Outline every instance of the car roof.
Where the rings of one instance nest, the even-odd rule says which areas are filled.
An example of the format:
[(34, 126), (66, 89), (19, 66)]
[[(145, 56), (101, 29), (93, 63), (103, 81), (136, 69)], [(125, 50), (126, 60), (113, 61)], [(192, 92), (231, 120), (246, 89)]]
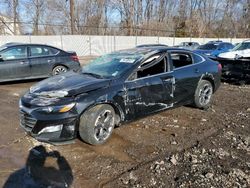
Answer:
[(204, 44), (204, 45), (209, 44), (219, 45), (226, 44), (230, 44), (234, 45), (232, 43), (228, 42), (220, 42), (212, 41), (214, 42), (209, 42)]
[(157, 46), (147, 46), (145, 47), (135, 48), (120, 50), (112, 53), (131, 54), (136, 54), (136, 53), (138, 54), (149, 55), (166, 51), (166, 50), (169, 51), (179, 51), (188, 52), (192, 52), (191, 50), (178, 48), (177, 47), (173, 47)]
[(199, 43), (197, 42), (190, 42), (187, 41), (183, 42), (180, 43)]
[(27, 43), (22, 43), (10, 42), (12, 43), (7, 43), (1, 46), (3, 47), (7, 47), (20, 46), (26, 46), (24, 45), (31, 46), (38, 46), (36, 45), (43, 46), (47, 46), (55, 48), (57, 48), (50, 45), (44, 44)]
[(58, 50), (63, 51), (63, 50), (53, 46), (45, 44), (41, 44), (29, 43), (16, 43), (12, 42), (14, 43), (7, 43), (1, 46), (0, 46), (2, 49), (0, 50), (4, 50), (11, 47), (20, 46), (45, 46), (57, 49)]
[(11, 43), (6, 43), (0, 47), (7, 47), (21, 44), (23, 43), (13, 42), (9, 42)]
[(207, 43), (222, 43), (224, 41), (218, 40), (214, 41), (210, 41)]
[(164, 44), (140, 44), (142, 45), (137, 45), (136, 48), (150, 47), (159, 47), (157, 46), (162, 47), (168, 47), (168, 45)]
[(148, 49), (153, 51), (158, 50), (158, 51), (162, 51), (168, 49), (166, 50), (171, 50), (186, 51), (191, 52), (191, 50), (178, 48), (176, 47), (171, 47), (157, 46), (150, 46), (146, 47), (142, 47), (141, 49)]

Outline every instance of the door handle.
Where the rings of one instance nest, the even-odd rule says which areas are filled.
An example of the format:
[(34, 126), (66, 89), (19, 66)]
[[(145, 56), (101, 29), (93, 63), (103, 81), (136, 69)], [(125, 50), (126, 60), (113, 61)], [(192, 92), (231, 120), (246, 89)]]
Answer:
[(168, 82), (173, 80), (175, 78), (172, 76), (166, 76), (168, 77), (164, 77), (161, 79), (165, 82)]
[(53, 61), (50, 59), (46, 61), (49, 63)]
[(166, 78), (164, 79), (163, 80), (163, 81), (168, 82), (168, 81), (172, 81), (172, 78)]

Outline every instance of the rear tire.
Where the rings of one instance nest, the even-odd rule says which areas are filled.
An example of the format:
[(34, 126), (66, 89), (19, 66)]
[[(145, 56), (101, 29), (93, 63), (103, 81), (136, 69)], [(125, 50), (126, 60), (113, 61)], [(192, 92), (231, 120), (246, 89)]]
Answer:
[(64, 73), (68, 71), (67, 67), (66, 67), (62, 65), (57, 65), (59, 66), (54, 67), (52, 71), (53, 76), (56, 75), (58, 75)]
[(201, 80), (198, 84), (198, 85), (195, 92), (194, 101), (194, 105), (199, 108), (204, 109), (208, 109), (210, 105), (213, 92), (213, 88), (212, 83), (206, 80)]
[(84, 112), (80, 118), (79, 129), (79, 133), (82, 140), (92, 145), (99, 145), (105, 143), (111, 135), (112, 132), (114, 128), (115, 122), (115, 112), (112, 106), (105, 104), (100, 104), (102, 105), (97, 105)]

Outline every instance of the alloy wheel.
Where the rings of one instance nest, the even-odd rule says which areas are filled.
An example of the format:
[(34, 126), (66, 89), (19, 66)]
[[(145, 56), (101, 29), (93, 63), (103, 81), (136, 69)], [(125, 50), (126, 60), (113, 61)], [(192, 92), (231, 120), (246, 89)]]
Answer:
[(206, 105), (210, 102), (212, 96), (213, 90), (212, 86), (210, 84), (206, 84), (200, 89), (199, 94), (199, 102), (200, 104), (205, 106)]
[(106, 110), (99, 114), (99, 115), (96, 120), (95, 125), (94, 131), (95, 135), (95, 137), (98, 141), (102, 141), (107, 139), (110, 135), (112, 131), (114, 124), (114, 117), (111, 111), (110, 110)]

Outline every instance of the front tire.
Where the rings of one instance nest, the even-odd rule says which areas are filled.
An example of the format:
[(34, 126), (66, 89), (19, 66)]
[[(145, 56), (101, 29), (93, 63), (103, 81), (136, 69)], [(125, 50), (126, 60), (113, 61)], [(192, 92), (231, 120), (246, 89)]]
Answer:
[(111, 105), (103, 104), (101, 105), (97, 105), (84, 112), (80, 118), (79, 129), (79, 133), (82, 140), (92, 145), (99, 145), (105, 143), (111, 135), (112, 132), (114, 128), (115, 122), (115, 112)]
[(212, 83), (206, 80), (201, 80), (198, 84), (198, 85), (195, 92), (194, 103), (196, 107), (203, 109), (208, 109), (210, 105), (213, 92), (213, 88)]

